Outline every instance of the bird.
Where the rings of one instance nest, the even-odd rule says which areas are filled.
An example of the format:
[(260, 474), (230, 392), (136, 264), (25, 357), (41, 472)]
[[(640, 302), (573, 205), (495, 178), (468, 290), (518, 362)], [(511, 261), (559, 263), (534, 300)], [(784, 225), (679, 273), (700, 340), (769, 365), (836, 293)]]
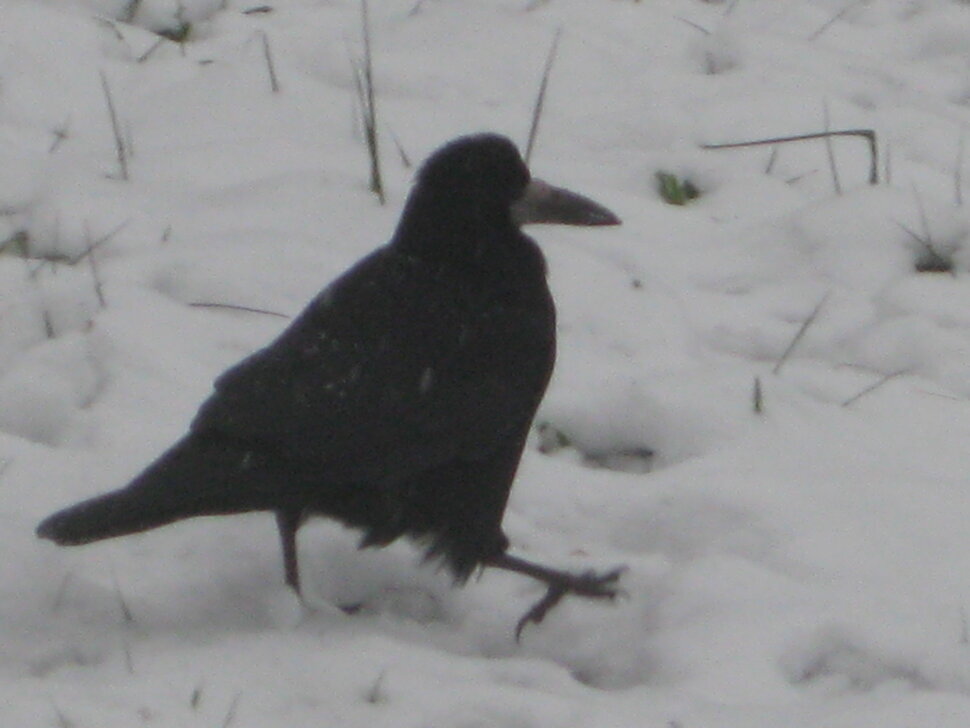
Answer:
[(523, 224), (618, 225), (619, 217), (587, 197), (532, 177), (515, 144), (503, 135), (485, 132), (455, 138), (434, 151), (419, 169), (390, 242), (369, 253), (317, 294), (273, 341), (219, 375), (183, 436), (124, 487), (61, 509), (38, 524), (36, 535), (60, 545), (78, 545), (141, 532), (193, 517), (267, 511), (276, 515), (286, 584), (302, 597), (296, 532), (308, 517), (325, 516), (362, 532), (360, 547), (381, 547), (406, 536), (450, 573), (458, 587), (486, 567), (516, 572), (544, 583), (547, 592), (516, 624), (516, 639), (528, 623), (538, 623), (567, 593), (594, 599), (614, 599), (621, 570), (571, 573), (512, 555), (501, 521), (530, 429), (553, 370), (556, 350), (556, 310), (547, 282), (547, 262), (537, 243), (520, 229)]

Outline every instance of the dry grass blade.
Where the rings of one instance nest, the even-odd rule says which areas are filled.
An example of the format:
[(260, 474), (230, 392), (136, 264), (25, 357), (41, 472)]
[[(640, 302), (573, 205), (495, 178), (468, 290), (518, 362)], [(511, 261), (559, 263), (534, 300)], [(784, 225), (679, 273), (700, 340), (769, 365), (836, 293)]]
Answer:
[(123, 10), (119, 19), (121, 22), (130, 23), (134, 20), (142, 0), (129, 0), (128, 4)]
[(109, 115), (116, 148), (116, 152), (119, 164), (120, 178), (125, 181), (129, 180), (128, 165), (128, 152), (123, 137), (111, 91), (106, 75), (103, 71), (99, 71), (102, 87)]
[(965, 130), (961, 128), (958, 144), (957, 155), (954, 172), (954, 191), (955, 201), (958, 206), (963, 206), (963, 194), (962, 189), (963, 167), (965, 151)]
[(702, 33), (704, 35), (709, 36), (711, 35), (711, 31), (697, 23), (693, 21), (683, 17), (679, 16), (674, 16), (674, 20), (675, 19)]
[(772, 146), (768, 160), (765, 167), (765, 174), (769, 175), (773, 172), (778, 156), (778, 150), (777, 146)]
[(878, 163), (878, 145), (875, 131), (871, 129), (846, 129), (844, 130), (828, 130), (820, 132), (739, 142), (708, 144), (702, 144), (700, 148), (708, 150), (719, 150), (778, 144), (845, 136), (861, 137), (867, 140), (870, 151), (869, 185), (875, 185), (879, 183)]
[(121, 635), (122, 648), (125, 662), (126, 672), (130, 675), (134, 675), (135, 673), (133, 658), (131, 648), (129, 641), (125, 635)]
[(73, 572), (67, 572), (64, 575), (59, 584), (54, 596), (52, 604), (52, 611), (57, 611), (62, 607), (66, 597), (67, 592), (73, 578)]
[(45, 335), (48, 340), (52, 340), (56, 338), (56, 332), (50, 311), (45, 307), (41, 312)]
[(394, 132), (390, 130), (388, 130), (397, 151), (402, 164), (405, 169), (412, 169), (413, 164), (411, 159), (400, 140)]
[(887, 143), (884, 152), (884, 173), (883, 177), (885, 184), (891, 186), (893, 181), (892, 151), (892, 147), (891, 143)]
[(909, 370), (898, 370), (884, 375), (872, 384), (864, 388), (854, 395), (848, 398), (841, 403), (841, 407), (849, 407), (863, 397), (875, 391), (896, 377), (907, 374)]
[(51, 705), (54, 711), (56, 720), (56, 724), (58, 728), (75, 728), (76, 724), (70, 719), (52, 699), (50, 699)]
[(199, 302), (189, 302), (188, 305), (192, 307), (222, 310), (227, 310), (266, 315), (287, 319), (291, 318), (289, 315), (275, 311), (259, 308), (233, 304), (213, 302)]
[(912, 190), (918, 213), (921, 227), (926, 240), (930, 243), (934, 241), (930, 230), (928, 217), (918, 188), (914, 182), (912, 185)]
[(365, 139), (370, 163), (370, 190), (377, 195), (380, 205), (386, 203), (379, 159), (379, 141), (377, 131), (378, 120), (373, 77), (373, 63), (368, 0), (361, 0), (361, 17), (364, 53), (363, 66), (358, 72), (358, 89), (363, 115)]
[(235, 719), (238, 707), (242, 694), (241, 692), (237, 692), (233, 698), (229, 706), (226, 714), (221, 725), (221, 728), (229, 728)]
[(68, 139), (69, 133), (70, 119), (69, 118), (62, 124), (51, 131), (54, 138), (48, 150), (48, 154), (52, 154), (58, 149), (62, 143)]
[(165, 43), (167, 39), (160, 36), (139, 56), (136, 59), (136, 63), (143, 63), (160, 47)]
[[(832, 178), (834, 191), (837, 196), (841, 196), (843, 191), (840, 179), (831, 136), (826, 135), (824, 141)], [(830, 114), (828, 101), (826, 99), (823, 104), (824, 122), (826, 131), (829, 131), (830, 125)]]
[(827, 292), (820, 300), (803, 322), (785, 350), (779, 358), (772, 371), (776, 376), (780, 372), (782, 368), (817, 317), (830, 296), (831, 292)]
[(930, 257), (930, 262), (937, 264), (936, 268), (932, 265), (925, 269), (951, 273), (955, 278), (956, 274), (951, 256), (940, 252), (934, 241), (925, 207), (917, 186), (913, 182), (912, 189), (920, 221), (920, 226), (923, 232), (922, 236), (916, 235), (904, 225), (897, 223), (907, 232), (923, 244)]
[(809, 36), (807, 40), (811, 42), (818, 38), (832, 26), (840, 20), (849, 12), (857, 6), (868, 3), (871, 0), (855, 0), (848, 4), (833, 16)]
[(545, 64), (533, 111), (524, 157), (526, 164), (530, 162), (531, 156), (537, 137), (550, 75), (558, 50), (559, 43), (562, 33), (561, 26), (555, 33)]
[(87, 258), (89, 262), (92, 277), (92, 281), (96, 297), (100, 308), (103, 309), (107, 307), (107, 303), (103, 288), (103, 282), (100, 274), (100, 270), (96, 261), (93, 246), (88, 248)]
[(201, 704), (204, 687), (203, 683), (200, 682), (193, 690), (190, 696), (190, 701), (189, 699), (190, 707), (194, 710), (198, 710)]
[(133, 614), (121, 589), (115, 570), (112, 567), (111, 571), (111, 575), (117, 601), (122, 615), (126, 623), (134, 623), (134, 619)]
[(262, 46), (272, 93), (279, 93), (281, 88), (279, 83), (271, 50), (268, 34), (264, 31), (260, 31)]
[(74, 265), (87, 257), (89, 263), (95, 294), (101, 310), (107, 307), (103, 284), (95, 254), (96, 250), (111, 239), (127, 226), (130, 221), (125, 221), (108, 233), (92, 241), (86, 223), (85, 230), (86, 238), (89, 242), (84, 251), (73, 260)]
[[(71, 265), (76, 265), (92, 254), (102, 246), (110, 241), (130, 224), (130, 219), (119, 224), (109, 232), (90, 242), (81, 253), (64, 261)], [(86, 238), (90, 241), (90, 232), (85, 224), (85, 230)]]
[(386, 702), (387, 698), (383, 688), (386, 676), (387, 670), (385, 669), (380, 672), (372, 686), (364, 693), (364, 700), (369, 704), (375, 705)]
[(50, 340), (55, 339), (57, 334), (54, 324), (51, 312), (47, 306), (39, 278), (39, 272), (40, 266), (32, 270), (29, 265), (29, 261), (25, 258), (24, 260), (27, 272), (27, 276), (36, 288), (38, 296), (37, 298), (40, 306), (40, 315), (46, 338)]
[(0, 242), (0, 254), (10, 252), (18, 257), (27, 258), (30, 256), (30, 238), (29, 233), (25, 230), (17, 230), (6, 239)]
[(898, 221), (894, 221), (896, 225), (922, 246), (926, 255), (925, 259), (917, 262), (916, 269), (920, 272), (946, 272), (952, 276), (956, 276), (952, 260), (938, 251), (931, 240), (919, 234), (904, 224)]

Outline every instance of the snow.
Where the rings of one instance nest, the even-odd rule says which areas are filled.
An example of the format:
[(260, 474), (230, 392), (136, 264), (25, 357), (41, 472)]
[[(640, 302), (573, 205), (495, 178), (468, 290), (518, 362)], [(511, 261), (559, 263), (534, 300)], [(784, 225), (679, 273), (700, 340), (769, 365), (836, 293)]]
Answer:
[[(23, 726), (405, 726), (443, 728), (775, 728), (964, 728), (970, 724), (970, 293), (965, 141), (970, 115), (970, 5), (954, 0), (656, 0), (391, 0), (370, 3), (387, 206), (371, 194), (349, 58), (362, 55), (357, 0), (274, 0), (266, 5), (242, 0), (141, 0), (131, 18), (124, 0), (8, 0), (0, 6), (0, 242), (0, 386), (0, 724)], [(623, 598), (611, 605), (570, 598), (515, 643), (514, 624), (542, 592), (528, 578), (490, 571), (458, 590), (405, 543), (360, 553), (354, 533), (321, 519), (300, 531), (307, 608), (283, 587), (275, 525), (267, 514), (186, 521), (154, 532), (66, 550), (35, 539), (34, 525), (53, 509), (122, 484), (181, 434), (219, 372), (267, 341), (329, 280), (389, 237), (411, 180), (395, 144), (415, 163), (456, 134), (489, 129), (524, 142), (545, 56), (559, 28), (562, 34), (531, 166), (537, 175), (589, 195), (624, 218), (619, 229), (531, 228), (546, 254), (560, 318), (558, 367), (520, 470), (504, 523), (516, 553), (575, 570), (625, 565)], [(868, 146), (862, 138), (833, 139), (837, 183), (822, 140), (714, 151), (700, 145), (817, 132), (870, 127), (878, 134), (880, 182), (870, 187)], [(658, 170), (692, 181), (702, 194), (685, 206), (668, 205), (657, 194)], [(130, 156), (123, 181), (100, 74), (104, 75)], [(917, 272), (934, 253), (952, 264), (951, 271)], [(159, 38), (187, 23), (191, 34), (182, 45)], [(271, 92), (264, 38), (281, 88)], [(197, 303), (265, 309), (280, 317)]]

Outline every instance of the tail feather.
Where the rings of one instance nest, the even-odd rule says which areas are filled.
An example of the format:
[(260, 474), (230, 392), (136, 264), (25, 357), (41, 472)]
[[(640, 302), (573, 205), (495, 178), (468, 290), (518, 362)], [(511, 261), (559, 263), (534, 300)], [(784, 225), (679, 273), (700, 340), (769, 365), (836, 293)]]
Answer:
[(191, 517), (276, 509), (285, 498), (280, 489), (286, 485), (286, 473), (278, 463), (233, 443), (221, 442), (190, 435), (172, 447), (124, 488), (95, 497), (59, 511), (42, 521), (37, 528), (37, 535), (61, 545), (76, 545), (145, 531)]

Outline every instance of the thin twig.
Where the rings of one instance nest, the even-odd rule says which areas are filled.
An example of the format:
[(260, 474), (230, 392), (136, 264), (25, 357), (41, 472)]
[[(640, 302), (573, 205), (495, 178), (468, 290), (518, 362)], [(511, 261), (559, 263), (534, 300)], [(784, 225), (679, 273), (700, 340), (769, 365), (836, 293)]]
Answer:
[(112, 128), (120, 170), (121, 179), (125, 181), (129, 180), (128, 169), (128, 155), (112, 96), (109, 84), (106, 75), (102, 69), (99, 73)]
[(794, 142), (840, 136), (856, 136), (865, 138), (869, 144), (871, 161), (869, 179), (869, 185), (878, 185), (879, 179), (877, 161), (877, 139), (875, 131), (871, 129), (848, 129), (846, 130), (829, 130), (820, 132), (781, 137), (777, 137), (739, 142), (708, 144), (701, 144), (701, 149), (714, 150), (738, 148)]
[(525, 163), (529, 163), (537, 136), (550, 74), (557, 54), (559, 42), (562, 34), (562, 27), (559, 27), (556, 32), (546, 59), (533, 111), (524, 157)]
[(832, 292), (826, 292), (808, 316), (803, 322), (785, 350), (779, 358), (772, 371), (775, 375), (779, 374), (783, 366), (795, 349), (809, 328), (816, 319)]
[(754, 413), (760, 415), (764, 413), (764, 402), (762, 385), (760, 377), (755, 376), (754, 381), (752, 395), (752, 408)]

